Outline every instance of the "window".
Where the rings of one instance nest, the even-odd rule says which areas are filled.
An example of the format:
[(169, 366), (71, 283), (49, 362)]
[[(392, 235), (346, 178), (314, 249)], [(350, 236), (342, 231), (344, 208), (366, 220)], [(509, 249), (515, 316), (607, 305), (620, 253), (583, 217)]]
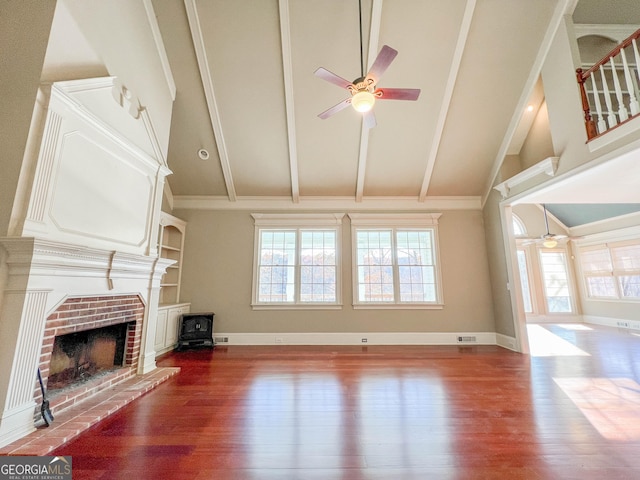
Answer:
[(517, 249), (517, 257), (523, 301), (524, 311), (526, 313), (533, 313), (531, 289), (529, 281), (529, 270), (526, 251), (522, 249)]
[(542, 271), (543, 286), (548, 313), (572, 313), (572, 307), (571, 296), (568, 272), (566, 262), (566, 255), (564, 251), (546, 249), (540, 251), (540, 260)]
[(591, 298), (630, 300), (640, 300), (640, 240), (603, 244), (580, 248), (580, 260), (587, 296)]
[(516, 236), (523, 236), (527, 235), (526, 229), (523, 222), (522, 221), (517, 215), (513, 214), (512, 215), (512, 225), (515, 237)]
[(350, 214), (352, 229), (354, 269), (354, 306), (376, 307), (441, 308), (440, 275), (437, 251), (437, 220), (441, 214), (404, 214), (400, 215)]
[(308, 214), (304, 215), (266, 214), (253, 214), (256, 230), (253, 293), (253, 307), (307, 307), (338, 306), (340, 302), (340, 284), (339, 251), (342, 214)]

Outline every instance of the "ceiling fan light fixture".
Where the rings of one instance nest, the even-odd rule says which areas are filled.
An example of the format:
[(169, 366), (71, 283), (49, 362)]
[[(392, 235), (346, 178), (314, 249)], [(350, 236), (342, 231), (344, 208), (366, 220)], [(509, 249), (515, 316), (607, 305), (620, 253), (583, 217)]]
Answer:
[(375, 95), (367, 90), (361, 90), (356, 93), (352, 96), (351, 103), (355, 110), (362, 113), (370, 111), (372, 109), (375, 102)]
[(542, 243), (545, 248), (552, 248), (556, 247), (558, 243), (555, 239), (551, 238), (543, 241), (543, 243)]

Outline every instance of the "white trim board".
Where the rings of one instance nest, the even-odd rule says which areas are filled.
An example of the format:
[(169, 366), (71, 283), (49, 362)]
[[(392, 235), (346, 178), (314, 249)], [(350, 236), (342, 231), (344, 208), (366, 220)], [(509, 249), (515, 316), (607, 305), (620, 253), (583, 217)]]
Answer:
[(235, 201), (231, 201), (225, 196), (174, 196), (174, 209), (226, 210), (253, 210), (257, 211), (280, 210), (289, 211), (295, 209), (306, 211), (315, 210), (329, 210), (336, 209), (354, 211), (366, 211), (370, 210), (381, 211), (418, 211), (422, 212), (430, 210), (481, 210), (480, 197), (429, 197), (423, 202), (419, 202), (416, 197), (365, 197), (359, 201), (352, 197), (326, 197), (300, 196), (297, 204), (289, 197), (236, 197)]
[[(291, 332), (281, 333), (232, 333), (214, 332), (214, 338), (227, 337), (229, 341), (217, 345), (358, 345), (363, 346), (378, 345), (497, 345), (496, 333), (492, 332), (361, 332), (331, 332), (295, 333)], [(475, 337), (475, 342), (459, 342), (458, 337)], [(505, 339), (504, 343), (509, 343)]]
[(622, 319), (610, 317), (605, 317), (589, 315), (583, 315), (584, 323), (588, 324), (592, 324), (606, 326), (616, 328), (622, 328), (627, 329), (640, 330), (640, 318), (637, 320)]
[(517, 352), (516, 345), (516, 341), (515, 337), (513, 337), (498, 333), (496, 333), (496, 345), (500, 346), (507, 349)]

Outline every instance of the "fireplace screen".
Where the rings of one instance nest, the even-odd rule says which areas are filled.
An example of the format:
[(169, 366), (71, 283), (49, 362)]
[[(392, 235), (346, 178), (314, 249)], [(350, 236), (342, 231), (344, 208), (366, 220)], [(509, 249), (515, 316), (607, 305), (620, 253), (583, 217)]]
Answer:
[(56, 337), (51, 358), (48, 385), (49, 390), (57, 390), (87, 381), (99, 375), (122, 367), (124, 363), (124, 358), (128, 324), (123, 323), (118, 325), (72, 333)]

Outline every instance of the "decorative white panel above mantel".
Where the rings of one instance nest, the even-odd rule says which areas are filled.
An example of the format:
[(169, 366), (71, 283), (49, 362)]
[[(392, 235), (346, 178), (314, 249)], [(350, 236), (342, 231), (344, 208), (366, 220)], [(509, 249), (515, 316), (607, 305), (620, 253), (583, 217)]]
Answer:
[(70, 243), (142, 254), (154, 254), (157, 230), (156, 211), (161, 199), (165, 176), (170, 173), (158, 144), (149, 117), (131, 93), (127, 91), (127, 102), (117, 101), (123, 88), (114, 77), (54, 83), (51, 87), (37, 160), (32, 159), (35, 172), (28, 205), (23, 208), (24, 221), (15, 223), (24, 225), (19, 235), (49, 238)]

